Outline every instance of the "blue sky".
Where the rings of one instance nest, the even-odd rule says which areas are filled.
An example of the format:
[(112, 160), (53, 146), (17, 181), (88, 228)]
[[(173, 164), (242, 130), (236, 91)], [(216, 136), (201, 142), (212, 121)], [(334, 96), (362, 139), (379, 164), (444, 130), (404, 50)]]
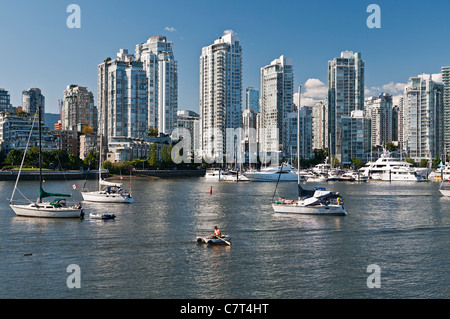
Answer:
[[(289, 0), (268, 1), (264, 0), (215, 0), (129, 1), (41, 0), (0, 0), (0, 87), (10, 91), (13, 106), (20, 106), (22, 90), (32, 87), (40, 87), (46, 97), (46, 112), (58, 113), (58, 101), (67, 85), (76, 84), (88, 87), (93, 92), (97, 103), (97, 66), (107, 57), (114, 57), (120, 48), (125, 48), (134, 53), (135, 45), (155, 35), (166, 35), (174, 44), (175, 55), (179, 65), (179, 108), (198, 111), (199, 73), (199, 58), (202, 47), (210, 44), (227, 30), (232, 30), (239, 36), (243, 50), (243, 73), (244, 89), (249, 86), (260, 87), (260, 69), (282, 54), (293, 59), (296, 84), (305, 86), (305, 103), (312, 98), (321, 98), (327, 83), (327, 62), (346, 50), (361, 52), (366, 65), (365, 82), (368, 92), (387, 91), (396, 94), (409, 77), (424, 73), (439, 73), (441, 66), (450, 65), (450, 0), (436, 0), (431, 2), (412, 0), (369, 0), (311, 1)], [(81, 29), (69, 29), (66, 24), (67, 16), (66, 8), (73, 2), (81, 7)], [(381, 29), (369, 29), (365, 23), (369, 15), (366, 11), (367, 6), (373, 3), (381, 7)]]

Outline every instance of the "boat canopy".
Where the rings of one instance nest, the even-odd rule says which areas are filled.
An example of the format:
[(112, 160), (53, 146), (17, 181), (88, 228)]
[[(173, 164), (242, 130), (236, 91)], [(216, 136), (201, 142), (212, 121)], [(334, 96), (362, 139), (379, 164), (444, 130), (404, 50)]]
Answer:
[(101, 180), (100, 183), (101, 185), (115, 187), (120, 187), (118, 188), (122, 187), (122, 184), (120, 183), (116, 183), (110, 182), (103, 180)]

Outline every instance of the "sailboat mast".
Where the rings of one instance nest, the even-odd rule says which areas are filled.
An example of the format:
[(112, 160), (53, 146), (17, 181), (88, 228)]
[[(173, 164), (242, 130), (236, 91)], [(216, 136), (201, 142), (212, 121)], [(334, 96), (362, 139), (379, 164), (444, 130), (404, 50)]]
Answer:
[[(299, 175), (300, 169), (300, 133), (299, 135), (300, 129), (299, 130), (300, 122), (300, 115), (301, 91), (301, 86), (299, 86), (299, 101), (297, 109), (297, 168), (298, 182), (298, 186), (300, 186), (300, 173)], [(298, 191), (298, 197), (300, 200), (300, 187), (297, 187)]]
[(42, 155), (41, 136), (41, 105), (38, 105), (37, 109), (38, 113), (38, 129), (39, 149), (39, 176), (40, 190), (40, 194), (38, 199), (38, 203), (42, 203), (41, 195), (42, 185)]
[(103, 138), (101, 133), (100, 135), (100, 140), (99, 157), (99, 174), (98, 172), (99, 178), (99, 183), (98, 188), (99, 186), (99, 191), (101, 191), (101, 185), (102, 175), (101, 177), (102, 171), (102, 140)]

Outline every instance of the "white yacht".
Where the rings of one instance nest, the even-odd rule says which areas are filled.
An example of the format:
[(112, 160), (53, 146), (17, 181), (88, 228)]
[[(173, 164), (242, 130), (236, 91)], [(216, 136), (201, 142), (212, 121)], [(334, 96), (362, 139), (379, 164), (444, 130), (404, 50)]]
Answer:
[(207, 179), (219, 180), (221, 176), (224, 172), (223, 169), (216, 168), (214, 169), (207, 169), (204, 177)]
[(300, 175), (293, 172), (294, 168), (290, 165), (283, 166), (283, 165), (278, 168), (273, 167), (263, 168), (258, 171), (248, 171), (243, 174), (251, 181), (269, 181), (273, 182), (282, 181), (297, 181)]
[(438, 168), (429, 174), (428, 179), (431, 181), (449, 181), (450, 179), (450, 166), (448, 165), (444, 165), (441, 163)]
[(416, 170), (413, 165), (405, 161), (391, 157), (389, 152), (385, 152), (379, 159), (374, 162), (368, 162), (364, 167), (360, 169), (361, 176), (367, 176), (370, 180), (391, 181), (424, 181), (424, 179)]
[(227, 172), (226, 174), (222, 174), (219, 179), (221, 181), (244, 181), (249, 181), (249, 179), (241, 172), (232, 170), (232, 171)]
[(322, 163), (317, 165), (311, 170), (316, 174), (328, 174), (328, 172), (332, 170), (332, 168), (331, 164)]

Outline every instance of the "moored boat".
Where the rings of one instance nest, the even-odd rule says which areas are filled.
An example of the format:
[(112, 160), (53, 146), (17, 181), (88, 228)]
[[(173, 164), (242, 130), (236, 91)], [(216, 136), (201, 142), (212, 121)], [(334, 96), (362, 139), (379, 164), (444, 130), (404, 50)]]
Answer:
[(315, 191), (307, 191), (301, 190), (306, 194), (308, 193), (313, 196), (306, 195), (303, 199), (301, 195), (298, 200), (290, 200), (280, 199), (272, 204), (273, 209), (275, 213), (295, 214), (314, 215), (327, 215), (346, 216), (347, 214), (343, 201), (339, 193), (335, 192), (326, 191), (326, 189), (322, 187), (316, 187)]
[[(14, 204), (14, 196), (19, 181), (21, 172), (23, 167), (23, 163), (28, 149), (28, 141), (23, 158), (10, 201), (10, 207), (16, 215), (24, 217), (51, 218), (83, 218), (84, 214), (81, 205), (67, 206), (66, 204), (66, 200), (58, 198), (52, 201), (44, 202), (42, 200), (51, 197), (71, 197), (71, 194), (63, 194), (46, 192), (43, 188), (42, 167), (42, 154), (41, 131), (42, 120), (41, 117), (41, 106), (38, 104), (37, 114), (38, 112), (39, 152), (39, 198), (34, 202), (27, 200), (31, 203), (25, 204)], [(30, 138), (33, 130), (34, 122), (30, 134)]]
[(290, 165), (283, 166), (283, 165), (278, 168), (274, 167), (263, 168), (258, 171), (247, 171), (243, 174), (251, 181), (265, 181), (270, 182), (297, 181), (298, 178), (302, 178), (302, 176), (293, 172), (294, 168)]
[(425, 180), (421, 174), (409, 163), (405, 161), (392, 157), (389, 152), (385, 151), (381, 157), (374, 162), (369, 162), (363, 167), (360, 170), (363, 176), (365, 176), (372, 180), (389, 181), (411, 181), (420, 182)]
[(91, 219), (99, 219), (104, 220), (115, 219), (115, 214), (105, 213), (98, 213), (92, 212), (94, 213), (90, 213), (90, 215), (89, 215)]

